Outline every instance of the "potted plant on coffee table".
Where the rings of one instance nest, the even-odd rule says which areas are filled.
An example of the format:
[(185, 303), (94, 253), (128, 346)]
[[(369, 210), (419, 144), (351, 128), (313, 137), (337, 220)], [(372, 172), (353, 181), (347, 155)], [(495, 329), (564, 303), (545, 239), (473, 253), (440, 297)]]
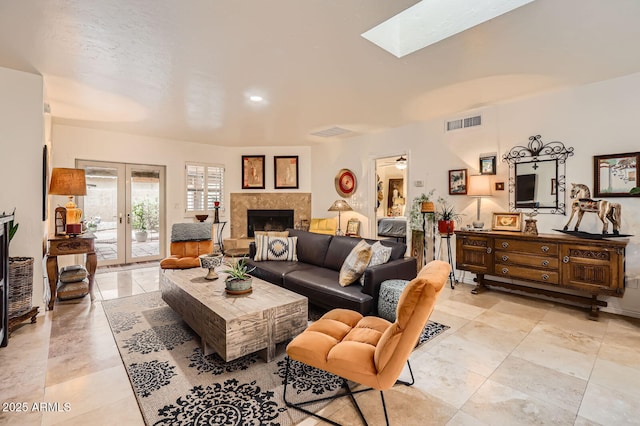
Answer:
[(231, 268), (223, 271), (229, 275), (225, 280), (225, 289), (228, 294), (244, 294), (252, 291), (252, 277), (248, 274), (256, 268), (254, 267), (250, 269), (246, 263), (246, 259), (242, 258), (237, 260), (233, 257), (230, 263), (224, 263)]
[(441, 235), (449, 235), (453, 234), (455, 226), (455, 221), (459, 221), (462, 217), (462, 214), (457, 213), (454, 206), (450, 204), (445, 198), (441, 197), (438, 200), (438, 207), (435, 214), (435, 217), (438, 222), (438, 230)]

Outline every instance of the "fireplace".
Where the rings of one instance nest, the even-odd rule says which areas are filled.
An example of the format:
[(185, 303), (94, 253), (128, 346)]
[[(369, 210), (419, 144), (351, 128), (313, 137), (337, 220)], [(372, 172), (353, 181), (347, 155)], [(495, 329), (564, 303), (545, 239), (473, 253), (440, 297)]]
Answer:
[(294, 226), (294, 210), (257, 210), (249, 209), (247, 212), (247, 234), (249, 238), (253, 238), (255, 235), (255, 231), (283, 231)]

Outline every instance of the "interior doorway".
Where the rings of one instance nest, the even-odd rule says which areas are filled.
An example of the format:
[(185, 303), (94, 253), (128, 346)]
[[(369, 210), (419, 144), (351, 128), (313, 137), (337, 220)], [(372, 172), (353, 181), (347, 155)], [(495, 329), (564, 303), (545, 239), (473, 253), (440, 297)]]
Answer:
[(85, 160), (76, 160), (76, 167), (85, 169), (87, 188), (87, 195), (83, 197), (81, 205), (88, 230), (96, 236), (95, 245), (99, 266), (122, 264), (162, 259), (165, 249), (164, 245), (165, 177), (165, 166), (105, 162)]
[(374, 207), (375, 217), (371, 222), (375, 227), (373, 235), (377, 238), (393, 238), (400, 241), (406, 242), (407, 231), (408, 227), (407, 214), (410, 207), (407, 200), (408, 153), (400, 153), (396, 155), (383, 157), (374, 159), (375, 175), (375, 188)]

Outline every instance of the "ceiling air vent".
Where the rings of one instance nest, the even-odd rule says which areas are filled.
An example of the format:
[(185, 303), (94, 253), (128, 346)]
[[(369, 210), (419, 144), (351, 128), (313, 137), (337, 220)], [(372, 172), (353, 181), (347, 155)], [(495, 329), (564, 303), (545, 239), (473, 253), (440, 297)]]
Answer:
[(446, 131), (449, 131), (461, 129), (477, 126), (481, 126), (482, 122), (482, 118), (480, 114), (472, 117), (464, 118), (448, 121), (446, 123)]
[(310, 134), (314, 136), (325, 137), (333, 137), (343, 135), (351, 132), (350, 130), (335, 126), (333, 127), (312, 133)]

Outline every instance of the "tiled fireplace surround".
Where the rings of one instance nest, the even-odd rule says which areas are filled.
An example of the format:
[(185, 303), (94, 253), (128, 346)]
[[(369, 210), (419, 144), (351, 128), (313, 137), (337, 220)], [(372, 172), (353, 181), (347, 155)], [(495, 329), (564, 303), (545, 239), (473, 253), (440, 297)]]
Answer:
[(310, 220), (311, 216), (311, 193), (230, 193), (230, 236), (232, 239), (247, 238), (247, 210), (253, 209), (268, 210), (279, 210), (281, 209), (294, 210), (294, 224), (298, 224), (303, 220)]

